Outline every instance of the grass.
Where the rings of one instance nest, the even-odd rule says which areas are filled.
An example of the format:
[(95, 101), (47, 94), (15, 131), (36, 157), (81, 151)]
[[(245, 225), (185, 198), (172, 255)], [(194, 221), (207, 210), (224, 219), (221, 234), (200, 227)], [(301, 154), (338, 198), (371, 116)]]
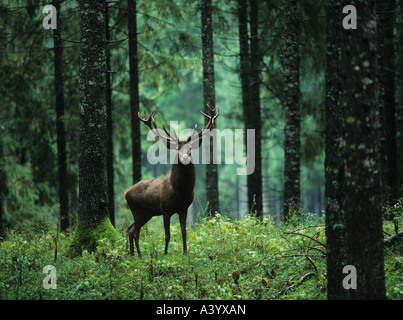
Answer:
[[(54, 232), (26, 235), (11, 231), (0, 245), (0, 299), (176, 299), (326, 299), (326, 269), (324, 225), (306, 222), (297, 226), (287, 226), (268, 220), (261, 221), (248, 216), (237, 222), (220, 216), (205, 220), (188, 229), (188, 256), (182, 255), (182, 244), (179, 224), (171, 225), (171, 239), (168, 255), (164, 255), (164, 236), (162, 228), (154, 230), (143, 226), (140, 242), (143, 258), (128, 255), (127, 242), (124, 229), (118, 231), (123, 237), (112, 244), (105, 239), (99, 241), (97, 251), (93, 253), (83, 252), (81, 256), (71, 259), (65, 254), (73, 237)], [(388, 299), (402, 299), (403, 295), (402, 244), (386, 250), (385, 257), (387, 295)], [(46, 265), (54, 265), (57, 272), (57, 289), (44, 289), (42, 283), (47, 274), (41, 272)], [(391, 231), (394, 227), (385, 222), (385, 231)]]

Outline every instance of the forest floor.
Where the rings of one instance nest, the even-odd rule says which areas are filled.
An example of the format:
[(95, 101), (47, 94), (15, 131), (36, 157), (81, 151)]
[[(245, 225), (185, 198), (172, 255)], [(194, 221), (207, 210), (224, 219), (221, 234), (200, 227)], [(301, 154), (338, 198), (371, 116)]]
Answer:
[[(326, 256), (324, 224), (319, 224), (314, 220), (290, 226), (268, 220), (260, 221), (251, 217), (236, 221), (219, 216), (211, 219), (205, 219), (188, 230), (188, 256), (182, 255), (182, 244), (179, 224), (171, 225), (171, 238), (168, 254), (164, 255), (164, 237), (163, 228), (154, 229), (143, 227), (140, 239), (140, 246), (143, 254), (142, 258), (128, 255), (127, 241), (124, 228), (118, 231), (123, 237), (112, 245), (105, 239), (99, 241), (98, 250), (93, 253), (83, 252), (81, 257), (71, 259), (64, 254), (71, 240), (71, 236), (49, 231), (33, 235), (26, 235), (12, 230), (0, 244), (0, 299), (135, 299), (153, 300), (158, 299), (196, 299), (254, 299), (326, 299)], [(403, 247), (401, 243), (385, 248), (385, 266), (387, 299), (403, 300)], [(43, 268), (48, 265), (55, 266), (57, 289), (44, 289), (43, 282), (48, 273), (43, 273)], [(392, 235), (394, 229), (391, 223), (385, 222), (384, 230)]]

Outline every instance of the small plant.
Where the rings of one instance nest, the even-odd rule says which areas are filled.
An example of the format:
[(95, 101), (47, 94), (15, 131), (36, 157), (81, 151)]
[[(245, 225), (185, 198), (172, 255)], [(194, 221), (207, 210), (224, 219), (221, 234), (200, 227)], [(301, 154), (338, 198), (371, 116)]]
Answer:
[[(326, 256), (324, 226), (311, 219), (299, 222), (297, 226), (277, 223), (270, 219), (261, 220), (248, 215), (241, 220), (232, 220), (218, 214), (212, 218), (205, 218), (188, 231), (189, 253), (184, 257), (181, 248), (181, 229), (178, 223), (172, 226), (171, 249), (167, 256), (160, 252), (165, 245), (164, 232), (159, 228), (141, 234), (145, 254), (141, 258), (129, 256), (127, 240), (124, 236), (112, 243), (105, 239), (98, 240), (97, 250), (91, 253), (85, 250), (75, 259), (65, 255), (72, 237), (59, 234), (57, 244), (57, 257), (55, 261), (55, 233), (41, 233), (34, 236), (11, 231), (0, 245), (0, 299), (146, 299), (326, 299)], [(398, 243), (385, 249), (385, 266), (387, 293), (389, 299), (403, 299), (402, 246)], [(50, 264), (57, 269), (57, 290), (45, 290), (41, 284), (45, 276), (42, 272), (43, 267)], [(385, 221), (385, 231), (393, 227), (392, 223)], [(120, 233), (125, 233), (122, 226)]]

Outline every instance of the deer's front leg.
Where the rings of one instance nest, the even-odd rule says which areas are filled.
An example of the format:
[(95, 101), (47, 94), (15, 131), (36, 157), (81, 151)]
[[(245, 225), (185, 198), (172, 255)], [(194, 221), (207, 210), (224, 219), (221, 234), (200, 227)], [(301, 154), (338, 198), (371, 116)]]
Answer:
[(164, 215), (164, 220), (165, 238), (165, 254), (167, 254), (168, 250), (168, 246), (170, 239), (170, 215), (166, 214), (168, 215)]
[(180, 211), (179, 216), (180, 224), (181, 228), (183, 244), (183, 252), (186, 256), (187, 252), (187, 243), (186, 224), (187, 210), (185, 210), (181, 212)]

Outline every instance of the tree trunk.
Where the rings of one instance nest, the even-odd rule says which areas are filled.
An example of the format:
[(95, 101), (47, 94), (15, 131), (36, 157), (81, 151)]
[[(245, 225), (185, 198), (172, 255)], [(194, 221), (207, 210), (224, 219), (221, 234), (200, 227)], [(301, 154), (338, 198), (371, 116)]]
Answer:
[(396, 95), (396, 141), (397, 167), (396, 171), (397, 175), (397, 192), (398, 196), (403, 197), (403, 0), (397, 0), (398, 10), (396, 14), (396, 50), (395, 54), (396, 62), (396, 79), (395, 83)]
[(260, 65), (261, 57), (259, 47), (259, 42), (258, 23), (259, 13), (258, 0), (250, 0), (250, 31), (251, 35), (250, 46), (250, 78), (251, 112), (252, 128), (255, 129), (255, 169), (250, 180), (248, 185), (249, 195), (249, 210), (254, 213), (260, 218), (263, 218), (262, 169), (261, 142), (261, 124), (260, 101)]
[[(214, 53), (213, 34), (212, 11), (212, 0), (201, 0), (201, 27), (202, 49), (203, 79), (203, 87), (204, 111), (205, 113), (209, 114), (209, 111), (205, 104), (208, 104), (214, 108), (215, 106), (215, 90), (214, 67)], [(220, 211), (219, 195), (218, 190), (218, 172), (217, 165), (213, 163), (213, 149), (216, 144), (216, 140), (214, 135), (212, 135), (210, 146), (210, 160), (209, 164), (206, 164), (206, 194), (207, 198), (209, 215), (213, 216), (215, 213)]]
[(137, 115), (138, 115), (140, 102), (139, 97), (139, 70), (138, 66), (139, 62), (137, 46), (137, 27), (136, 4), (136, 0), (128, 1), (128, 21), (129, 43), (130, 87), (130, 99), (131, 121), (132, 158), (132, 167), (133, 185), (141, 180), (141, 162), (142, 158), (141, 149), (140, 122)]
[[(4, 137), (4, 129), (0, 129), (0, 241), (4, 240), (5, 234), (5, 227), (3, 218), (4, 206), (4, 201), (6, 194), (7, 185), (6, 184), (6, 174), (4, 170), (4, 164), (3, 166), (4, 156), (3, 145), (4, 145), (3, 141)], [(0, 113), (0, 118), (3, 118), (3, 114)]]
[(285, 22), (283, 35), (285, 40), (283, 63), (285, 82), (284, 95), (285, 111), (284, 148), (284, 220), (286, 221), (290, 218), (292, 214), (298, 214), (300, 206), (300, 92), (299, 69), (300, 62), (299, 51), (299, 24), (298, 5), (297, 0), (285, 0)]
[[(113, 153), (113, 145), (112, 106), (111, 87), (110, 56), (111, 58), (109, 46), (107, 44), (105, 53), (106, 55), (106, 89), (105, 93), (106, 97), (106, 122), (107, 140), (106, 144), (107, 152), (107, 178), (108, 200), (108, 205), (109, 217), (112, 225), (115, 225), (115, 218), (114, 195), (114, 176)], [(109, 8), (107, 2), (105, 2), (105, 26), (106, 40), (109, 41), (110, 40), (109, 19)]]
[[(247, 140), (247, 134), (246, 136), (247, 129), (253, 129), (254, 127), (252, 121), (251, 111), (250, 84), (250, 57), (249, 50), (248, 19), (248, 0), (238, 0), (238, 14), (239, 34), (240, 56), (240, 74), (242, 98), (242, 102), (244, 125), (245, 132), (244, 141), (245, 147)], [(248, 209), (252, 210), (252, 202), (254, 195), (252, 188), (253, 180), (252, 174), (247, 176), (248, 194)]]
[(394, 29), (395, 17), (393, 11), (395, 4), (395, 0), (385, 0), (377, 3), (378, 17), (378, 72), (379, 86), (380, 90), (379, 94), (381, 138), (381, 147), (380, 152), (381, 160), (381, 164), (383, 204), (393, 204), (398, 198), (397, 192), (396, 169), (397, 165), (396, 142), (395, 94), (395, 66), (394, 41)]
[(340, 143), (343, 136), (342, 108), (341, 98), (340, 57), (341, 11), (340, 2), (328, 2), (326, 9), (327, 23), (326, 69), (325, 78), (326, 88), (325, 111), (325, 131), (326, 135), (325, 142), (325, 190), (327, 253), (327, 291), (328, 299), (345, 299), (346, 295), (346, 291), (341, 285), (345, 275), (341, 272), (343, 269), (344, 254), (343, 250), (344, 228), (345, 224), (344, 220), (342, 204), (343, 198), (342, 194), (343, 174), (343, 151)]
[(79, 199), (78, 222), (70, 248), (70, 255), (77, 255), (84, 249), (91, 251), (96, 250), (97, 240), (104, 238), (116, 241), (120, 236), (109, 221), (108, 203), (106, 163), (106, 116), (105, 93), (105, 28), (104, 1), (80, 0), (80, 28), (81, 32), (80, 51), (80, 136), (79, 147), (80, 151), (79, 166)]
[(345, 264), (354, 266), (357, 271), (357, 289), (347, 290), (347, 299), (385, 299), (385, 285), (383, 247), (381, 193), (380, 179), (378, 114), (377, 97), (378, 93), (377, 76), (377, 68), (376, 33), (377, 29), (375, 5), (375, 0), (351, 1), (356, 8), (358, 13), (357, 30), (342, 30), (341, 44), (342, 88), (344, 103), (345, 134), (342, 142), (345, 146), (344, 171), (344, 199), (343, 206), (346, 221), (345, 236), (346, 255)]
[(55, 82), (54, 80), (55, 92), (56, 118), (57, 146), (57, 152), (59, 196), (60, 214), (60, 230), (64, 231), (68, 229), (70, 225), (69, 218), (69, 209), (67, 181), (66, 141), (66, 136), (64, 124), (64, 90), (63, 67), (63, 48), (61, 36), (61, 29), (63, 21), (59, 18), (60, 14), (60, 0), (53, 0), (53, 4), (57, 12), (57, 28), (53, 30), (54, 48), (54, 62)]

